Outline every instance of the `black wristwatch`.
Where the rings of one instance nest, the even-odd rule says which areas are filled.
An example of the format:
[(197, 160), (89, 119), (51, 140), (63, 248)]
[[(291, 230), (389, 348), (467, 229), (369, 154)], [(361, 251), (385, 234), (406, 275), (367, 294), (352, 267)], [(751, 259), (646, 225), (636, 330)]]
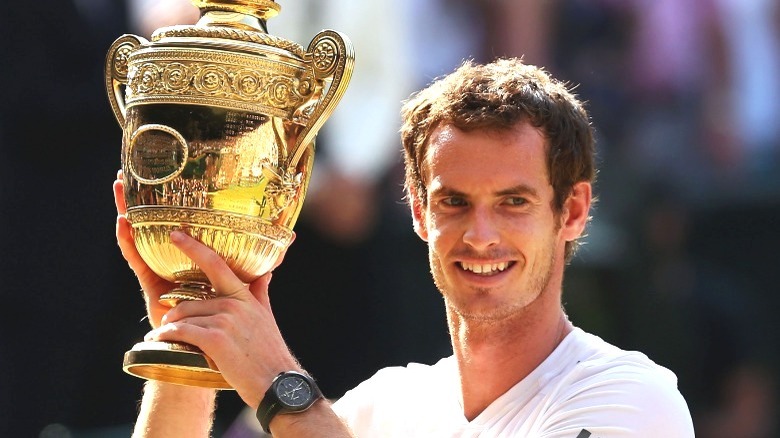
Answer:
[(283, 372), (276, 376), (260, 403), (256, 413), (257, 418), (265, 432), (270, 433), (269, 426), (270, 422), (277, 414), (296, 413), (305, 411), (313, 405), (322, 395), (318, 387), (309, 376), (295, 371)]

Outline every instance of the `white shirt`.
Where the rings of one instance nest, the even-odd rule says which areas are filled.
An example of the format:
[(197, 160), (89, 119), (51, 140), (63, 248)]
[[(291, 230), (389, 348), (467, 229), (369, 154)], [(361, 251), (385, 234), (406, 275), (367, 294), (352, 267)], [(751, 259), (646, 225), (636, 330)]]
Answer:
[(652, 437), (694, 437), (691, 418), (685, 401), (676, 386), (676, 376), (670, 371), (654, 363), (641, 353), (620, 350), (597, 337), (575, 328), (539, 367), (496, 400), (470, 423), (463, 415), (457, 366), (454, 357), (444, 358), (434, 365), (410, 364), (406, 367), (385, 368), (349, 392), (334, 404), (334, 410), (347, 422), (358, 437), (556, 437), (565, 438)]

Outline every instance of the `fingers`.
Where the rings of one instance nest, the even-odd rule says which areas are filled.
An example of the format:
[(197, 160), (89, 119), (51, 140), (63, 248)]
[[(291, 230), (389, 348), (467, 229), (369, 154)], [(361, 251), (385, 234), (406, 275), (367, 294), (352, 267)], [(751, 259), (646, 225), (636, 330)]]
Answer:
[(268, 272), (249, 284), (249, 291), (258, 301), (264, 305), (270, 305), (270, 302), (268, 294), (268, 286), (271, 280), (272, 276), (272, 272)]
[(233, 296), (239, 294), (246, 289), (246, 285), (235, 275), (224, 260), (210, 248), (183, 232), (179, 231), (173, 231), (170, 236), (172, 243), (200, 267), (209, 279), (218, 296)]
[(146, 341), (168, 341), (188, 343), (194, 345), (202, 345), (208, 342), (204, 337), (220, 332), (212, 329), (208, 325), (210, 317), (190, 317), (179, 321), (166, 323), (164, 320), (162, 325), (148, 332), (143, 339)]
[(146, 289), (150, 282), (163, 281), (153, 273), (138, 251), (133, 238), (131, 230), (131, 225), (124, 216), (118, 216), (116, 226), (117, 242), (122, 255), (138, 278), (143, 288)]
[(121, 216), (117, 216), (116, 227), (116, 232), (117, 242), (120, 248), (122, 254), (134, 272), (138, 273), (141, 269), (146, 267), (145, 263), (138, 252), (133, 239), (130, 224), (125, 217), (120, 215)]
[(113, 182), (113, 190), (115, 202), (116, 207), (118, 214), (122, 215), (126, 214), (126, 204), (124, 194), (124, 186), (122, 178), (122, 171), (120, 170), (117, 175), (117, 179)]
[(124, 216), (126, 213), (126, 205), (124, 197), (123, 172), (119, 169), (116, 180), (113, 183), (113, 190), (116, 208), (118, 213), (116, 227), (116, 237), (124, 258), (130, 262), (129, 257), (135, 259), (137, 255), (137, 251), (133, 242), (130, 225)]
[(131, 227), (129, 223), (124, 216), (118, 216), (116, 225), (117, 241), (122, 255), (126, 260), (138, 279), (140, 285), (144, 292), (150, 324), (154, 327), (159, 327), (162, 316), (170, 309), (159, 302), (160, 296), (173, 288), (174, 284), (167, 281), (157, 275), (145, 262), (138, 251), (134, 243), (130, 229)]

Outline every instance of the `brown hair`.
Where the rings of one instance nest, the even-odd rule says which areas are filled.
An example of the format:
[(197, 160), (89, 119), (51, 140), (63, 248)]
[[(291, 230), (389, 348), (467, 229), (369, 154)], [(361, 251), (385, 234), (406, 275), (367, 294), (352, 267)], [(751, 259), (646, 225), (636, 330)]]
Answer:
[[(402, 118), (401, 135), (405, 156), (405, 188), (410, 201), (413, 194), (424, 206), (427, 202), (427, 194), (422, 168), (430, 135), (440, 124), (450, 124), (464, 131), (481, 130), (507, 130), (521, 122), (527, 122), (541, 130), (547, 141), (547, 167), (549, 180), (554, 189), (553, 212), (560, 213), (575, 184), (582, 181), (592, 182), (596, 178), (594, 134), (589, 117), (583, 105), (565, 84), (553, 78), (541, 68), (526, 64), (515, 57), (481, 65), (468, 60), (452, 73), (435, 81), (428, 87), (414, 94), (405, 102), (401, 111)], [(574, 241), (566, 244), (566, 260), (573, 255), (578, 242)]]

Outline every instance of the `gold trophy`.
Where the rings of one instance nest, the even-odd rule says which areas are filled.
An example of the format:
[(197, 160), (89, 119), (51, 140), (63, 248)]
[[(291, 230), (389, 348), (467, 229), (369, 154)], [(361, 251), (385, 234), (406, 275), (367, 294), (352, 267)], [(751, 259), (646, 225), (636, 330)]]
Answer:
[[(273, 0), (191, 0), (202, 12), (197, 25), (164, 27), (154, 32), (150, 41), (134, 35), (123, 35), (111, 45), (106, 58), (105, 85), (113, 112), (124, 132), (121, 153), (127, 213), (135, 243), (145, 262), (160, 276), (177, 284), (174, 289), (160, 298), (171, 307), (184, 300), (211, 299), (215, 294), (204, 272), (170, 242), (170, 232), (181, 229), (215, 250), (243, 282), (250, 282), (268, 271), (289, 242), (308, 187), (313, 160), (315, 136), (346, 90), (354, 65), (353, 47), (346, 36), (328, 29), (316, 34), (306, 50), (300, 45), (266, 33), (266, 20), (279, 12), (280, 6)], [(196, 347), (184, 343), (140, 342), (125, 354), (123, 369), (139, 377), (192, 386), (230, 389), (212, 360)]]

